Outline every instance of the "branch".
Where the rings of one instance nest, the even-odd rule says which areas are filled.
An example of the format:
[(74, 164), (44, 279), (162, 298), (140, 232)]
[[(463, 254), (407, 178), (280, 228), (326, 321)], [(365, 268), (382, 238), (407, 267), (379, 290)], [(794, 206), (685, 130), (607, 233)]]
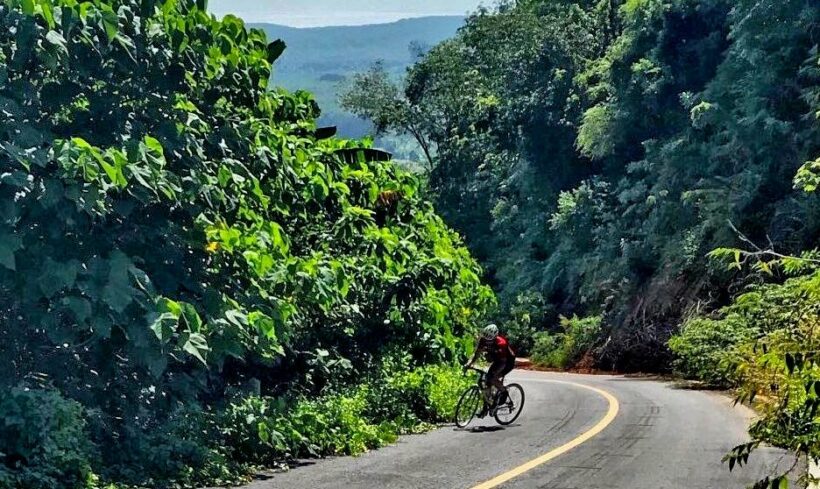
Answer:
[(421, 133), (415, 126), (413, 123), (408, 123), (408, 129), (422, 149), (424, 153), (428, 163), (428, 172), (432, 173), (435, 167), (434, 162), (429, 147), (429, 145), (426, 140)]
[(799, 260), (806, 263), (820, 266), (820, 259), (816, 259), (783, 254), (775, 251), (775, 247), (770, 237), (766, 236), (769, 243), (769, 248), (765, 249), (760, 247), (744, 234), (730, 221), (728, 221), (730, 227), (737, 235), (741, 241), (749, 245), (755, 251), (740, 251), (744, 256), (754, 258), (760, 261), (764, 258), (772, 258), (778, 260)]

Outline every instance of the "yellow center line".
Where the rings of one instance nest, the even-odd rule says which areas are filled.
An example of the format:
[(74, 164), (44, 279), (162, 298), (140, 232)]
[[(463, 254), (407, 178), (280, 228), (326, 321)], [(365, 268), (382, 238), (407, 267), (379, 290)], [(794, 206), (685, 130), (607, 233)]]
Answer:
[[(490, 489), (495, 488), (521, 475), (566, 453), (588, 441), (606, 429), (616, 418), (620, 408), (618, 400), (612, 395), (604, 390), (579, 383), (555, 380), (548, 380), (548, 382), (570, 385), (592, 391), (607, 399), (609, 406), (606, 415), (593, 427), (574, 439), (534, 459), (497, 476), (492, 479), (475, 486), (470, 489)], [(535, 382), (545, 382), (543, 379)]]

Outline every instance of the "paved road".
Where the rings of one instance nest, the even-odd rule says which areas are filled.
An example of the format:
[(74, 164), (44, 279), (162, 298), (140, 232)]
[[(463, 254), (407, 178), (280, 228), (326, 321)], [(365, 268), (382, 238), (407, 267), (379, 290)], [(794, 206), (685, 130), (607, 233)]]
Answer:
[[(717, 393), (677, 389), (668, 383), (615, 376), (590, 376), (529, 372), (513, 374), (509, 380), (521, 383), (527, 392), (525, 411), (514, 425), (502, 429), (490, 421), (479, 422), (474, 429), (462, 430), (446, 427), (425, 435), (404, 437), (398, 444), (355, 458), (339, 458), (319, 461), (252, 483), (249, 489), (300, 488), (320, 489), (393, 488), (472, 488), (578, 439), (601, 425), (609, 413), (611, 421), (604, 430), (563, 454), (494, 487), (544, 489), (717, 489), (746, 487), (775, 466), (789, 467), (790, 459), (779, 450), (765, 449), (753, 457), (751, 466), (730, 473), (720, 459), (733, 446), (746, 440), (746, 427), (751, 414), (746, 408), (733, 407), (730, 399)], [(614, 403), (599, 393), (573, 384), (582, 384), (608, 392), (618, 400)], [(618, 414), (612, 419), (614, 406)]]

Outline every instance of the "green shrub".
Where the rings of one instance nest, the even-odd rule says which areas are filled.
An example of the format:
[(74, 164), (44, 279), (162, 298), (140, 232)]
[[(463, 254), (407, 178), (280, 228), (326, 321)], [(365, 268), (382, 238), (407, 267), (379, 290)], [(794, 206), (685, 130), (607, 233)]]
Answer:
[(426, 395), (433, 417), (427, 421), (436, 422), (451, 421), (454, 417), (457, 403), (462, 392), (473, 383), (472, 379), (464, 375), (459, 367), (445, 366), (434, 366), (427, 369), (429, 380), (426, 385)]
[(397, 435), (391, 424), (387, 421), (377, 423), (367, 419), (364, 415), (367, 405), (369, 387), (363, 386), (348, 393), (332, 395), (318, 401), (300, 401), (282, 422), (291, 424), (291, 429), (299, 433), (312, 444), (314, 449), (321, 455), (355, 455), (363, 453), (372, 448), (377, 448), (393, 442), (397, 439)]
[(336, 455), (355, 455), (395, 442), (400, 434), (428, 429), (433, 422), (448, 421), (452, 418), (458, 397), (470, 381), (457, 367), (441, 366), (429, 366), (392, 374), (388, 377), (316, 399), (283, 399), (248, 397), (231, 405), (221, 418), (219, 431), (224, 445), (229, 447), (231, 459), (252, 465), (268, 465), (291, 458)]
[(538, 366), (552, 368), (562, 368), (566, 366), (567, 361), (565, 357), (563, 349), (561, 348), (562, 344), (563, 335), (559, 334), (553, 334), (546, 332), (536, 333), (531, 355), (531, 361)]
[(720, 386), (731, 385), (737, 381), (735, 372), (741, 360), (741, 350), (750, 350), (752, 344), (769, 334), (793, 328), (796, 322), (805, 312), (814, 310), (818, 306), (814, 295), (820, 281), (817, 274), (792, 278), (781, 284), (765, 284), (754, 286), (734, 299), (730, 304), (719, 310), (714, 318), (696, 317), (685, 322), (679, 333), (671, 338), (668, 345), (676, 356), (674, 367), (682, 375)]
[(598, 316), (583, 318), (574, 317), (570, 318), (561, 317), (560, 322), (563, 332), (554, 334), (544, 332), (536, 335), (531, 358), (534, 363), (539, 366), (553, 368), (567, 368), (572, 366), (580, 360), (582, 356), (592, 348), (600, 336), (602, 318)]
[(385, 419), (394, 421), (406, 432), (416, 430), (423, 421), (431, 418), (431, 413), (425, 390), (425, 382), (420, 370), (410, 367), (409, 358), (391, 359), (384, 363), (376, 380), (370, 382), (369, 399), (365, 414), (370, 419)]
[(250, 467), (245, 461), (233, 457), (232, 447), (225, 443), (225, 438), (219, 430), (219, 415), (202, 407), (197, 403), (191, 402), (180, 407), (170, 414), (167, 420), (160, 424), (151, 424), (142, 430), (130, 432), (128, 440), (121, 442), (122, 450), (113, 451), (102, 458), (101, 476), (105, 479), (136, 487), (201, 487), (205, 485), (226, 485), (244, 483)]
[(502, 322), (502, 328), (514, 349), (519, 356), (527, 356), (531, 354), (537, 332), (544, 328), (549, 318), (553, 317), (554, 311), (546, 305), (542, 295), (533, 290), (517, 295), (514, 303), (509, 306), (508, 318)]
[[(761, 285), (736, 298), (731, 305), (721, 310), (721, 318), (715, 323), (739, 323), (750, 329), (760, 326), (747, 340), (739, 343), (734, 349), (737, 353), (737, 367), (732, 379), (738, 389), (738, 402), (755, 402), (759, 415), (750, 428), (751, 442), (737, 447), (729, 454), (730, 464), (743, 464), (754, 450), (764, 443), (785, 449), (794, 454), (804, 463), (809, 459), (820, 460), (820, 426), (818, 422), (818, 407), (820, 403), (820, 303), (820, 272), (813, 257), (804, 263), (809, 269), (799, 268), (796, 273), (801, 274), (782, 283)], [(789, 257), (765, 264), (770, 267), (784, 267), (799, 259)], [(808, 485), (805, 480), (799, 480), (801, 487)], [(786, 476), (778, 476), (777, 482)]]
[(369, 396), (369, 387), (363, 386), (346, 393), (334, 394), (313, 400), (303, 399), (288, 402), (282, 399), (250, 397), (232, 406), (224, 418), (222, 432), (231, 447), (233, 458), (253, 464), (266, 465), (295, 458), (334, 455), (355, 455), (394, 442), (398, 435), (397, 426), (389, 421), (373, 421), (364, 416)]
[(12, 487), (19, 489), (81, 488), (90, 486), (94, 479), (91, 469), (91, 462), (95, 456), (94, 447), (88, 440), (84, 411), (80, 404), (62, 397), (58, 392), (46, 390), (30, 390), (22, 388), (13, 388), (0, 398), (0, 466), (0, 487)]
[(460, 395), (471, 383), (470, 378), (465, 376), (459, 367), (441, 365), (434, 365), (420, 368), (409, 372), (397, 374), (390, 379), (391, 385), (396, 389), (413, 393), (416, 402), (411, 404), (415, 409), (413, 414), (422, 421), (431, 423), (448, 421), (452, 420), (455, 413), (455, 408)]
[(738, 347), (753, 339), (758, 333), (757, 329), (735, 315), (721, 320), (706, 318), (693, 318), (684, 323), (680, 332), (669, 340), (668, 345), (676, 357), (673, 364), (676, 371), (685, 377), (700, 380), (714, 386), (727, 386), (731, 384), (739, 361)]

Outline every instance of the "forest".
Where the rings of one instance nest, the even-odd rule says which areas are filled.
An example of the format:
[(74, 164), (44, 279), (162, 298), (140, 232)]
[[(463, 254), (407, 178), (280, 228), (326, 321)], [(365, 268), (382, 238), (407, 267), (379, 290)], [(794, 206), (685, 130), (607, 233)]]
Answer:
[[(497, 315), (516, 345), (544, 367), (673, 372), (713, 385), (739, 387), (741, 400), (774, 399), (761, 407), (765, 414), (752, 429), (754, 442), (733, 451), (732, 467), (763, 441), (819, 456), (817, 421), (820, 370), (817, 363), (818, 262), (820, 155), (820, 3), (803, 0), (518, 0), (474, 13), (455, 37), (434, 47), (396, 83), (378, 65), (360, 74), (342, 96), (342, 104), (383, 131), (409, 134), (428, 150), (428, 193), (443, 219), (464, 235), (469, 249), (485, 268), (485, 278), (500, 297)], [(766, 481), (777, 488), (781, 479)]]

